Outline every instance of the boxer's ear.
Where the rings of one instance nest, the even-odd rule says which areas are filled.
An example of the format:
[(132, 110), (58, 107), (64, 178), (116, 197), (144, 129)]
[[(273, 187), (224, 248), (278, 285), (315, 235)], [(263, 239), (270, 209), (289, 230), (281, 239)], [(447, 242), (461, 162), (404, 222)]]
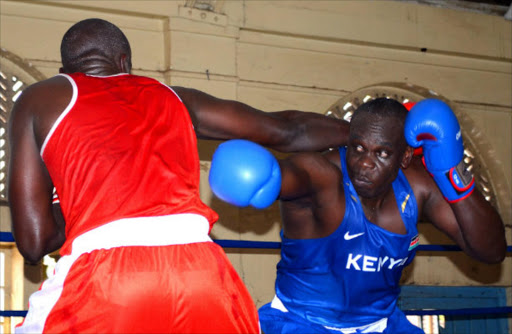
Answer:
[(119, 64), (121, 72), (124, 73), (131, 73), (131, 59), (130, 55), (125, 54), (121, 54), (120, 59), (120, 64)]
[(401, 160), (400, 166), (402, 167), (400, 168), (406, 169), (410, 164), (412, 160), (414, 153), (414, 148), (410, 147), (412, 146), (407, 146)]

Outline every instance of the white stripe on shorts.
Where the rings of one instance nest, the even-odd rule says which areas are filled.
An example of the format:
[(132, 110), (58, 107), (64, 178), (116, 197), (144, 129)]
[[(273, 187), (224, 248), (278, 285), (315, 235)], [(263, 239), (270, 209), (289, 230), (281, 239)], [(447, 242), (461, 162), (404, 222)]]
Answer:
[(209, 228), (209, 222), (205, 217), (195, 214), (178, 214), (165, 216), (129, 218), (111, 222), (89, 231), (79, 236), (73, 241), (71, 254), (61, 257), (55, 266), (55, 274), (44, 282), (39, 290), (31, 295), (29, 299), (29, 309), (22, 326), (16, 328), (15, 333), (43, 333), (45, 322), (52, 309), (57, 302), (62, 292), (65, 279), (73, 263), (80, 255), (100, 249), (109, 249), (117, 247), (136, 246), (159, 246), (183, 244), (202, 242), (213, 242), (208, 234)]

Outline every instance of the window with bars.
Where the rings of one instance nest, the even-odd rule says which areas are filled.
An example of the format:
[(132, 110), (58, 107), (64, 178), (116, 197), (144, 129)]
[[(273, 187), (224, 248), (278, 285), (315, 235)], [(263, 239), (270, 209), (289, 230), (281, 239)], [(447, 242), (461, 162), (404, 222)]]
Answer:
[(9, 153), (8, 151), (7, 132), (7, 123), (9, 118), (9, 114), (14, 102), (15, 102), (21, 93), (25, 85), (25, 83), (16, 76), (8, 73), (0, 69), (0, 204), (7, 204), (7, 187), (6, 183), (7, 179), (7, 169)]
[[(435, 92), (422, 88), (406, 84), (394, 83), (385, 83), (385, 84), (367, 87), (354, 92), (339, 100), (328, 109), (325, 114), (332, 117), (339, 118), (350, 121), (353, 113), (360, 105), (372, 99), (383, 97), (392, 98), (399, 101), (404, 104), (411, 102), (417, 102), (426, 98), (433, 98), (444, 99)], [(474, 174), (475, 178), (476, 186), (480, 191), (487, 201), (491, 202), (494, 207), (499, 207), (494, 193), (489, 172), (481, 167), (483, 165), (479, 160), (480, 158), (473, 153), (477, 151), (473, 146), (471, 140), (466, 135), (463, 122), (461, 122), (461, 116), (460, 112), (457, 116), (462, 129), (465, 149), (464, 152), (464, 161), (468, 170)]]

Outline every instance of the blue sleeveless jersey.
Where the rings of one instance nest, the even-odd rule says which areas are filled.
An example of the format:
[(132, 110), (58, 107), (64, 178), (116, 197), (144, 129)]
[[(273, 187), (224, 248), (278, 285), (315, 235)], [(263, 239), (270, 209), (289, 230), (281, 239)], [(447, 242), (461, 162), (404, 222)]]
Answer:
[[(397, 301), (400, 291), (399, 283), (403, 268), (413, 260), (418, 242), (418, 232), (416, 227), (418, 211), (415, 196), (402, 170), (392, 185), (399, 210), (407, 231), (405, 235), (393, 233), (377, 226), (366, 219), (359, 199), (346, 170), (345, 148), (340, 148), (340, 154), (346, 203), (346, 210), (343, 220), (337, 230), (327, 237), (316, 239), (288, 239), (281, 234), (282, 242), (281, 259), (277, 266), (276, 295), (289, 312), (311, 323), (329, 327), (342, 328), (362, 326), (386, 318), (390, 318), (392, 314), (400, 313), (399, 317), (394, 315), (393, 319), (400, 319), (405, 327), (412, 326), (397, 308)], [(265, 330), (265, 316), (261, 315), (262, 329)]]

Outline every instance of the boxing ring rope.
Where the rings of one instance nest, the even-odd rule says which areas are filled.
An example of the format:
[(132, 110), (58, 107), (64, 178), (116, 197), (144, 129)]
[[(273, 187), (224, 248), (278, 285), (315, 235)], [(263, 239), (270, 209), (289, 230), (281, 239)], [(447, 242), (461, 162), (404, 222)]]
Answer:
[(0, 232), (0, 242), (13, 242), (15, 241), (13, 236), (12, 233), (8, 232)]
[[(467, 308), (459, 309), (446, 309), (424, 310), (402, 310), (407, 315), (418, 315), (420, 316), (427, 315), (487, 315), (491, 314), (496, 315), (512, 315), (512, 306), (505, 306), (503, 307)], [(233, 240), (225, 239), (216, 239), (212, 241), (224, 248), (257, 249), (280, 249), (281, 245), (281, 242), (263, 241)], [(461, 250), (457, 245), (417, 245), (417, 251), (447, 251), (452, 252)], [(27, 312), (23, 310), (11, 310), (1, 311), (0, 309), (0, 316), (7, 317), (25, 317)], [(14, 242), (14, 236), (9, 232), (0, 232), (0, 242)], [(507, 246), (507, 253), (512, 253), (512, 246)]]
[[(281, 242), (265, 241), (255, 241), (241, 240), (219, 239), (213, 240), (222, 247), (225, 248), (237, 248), (260, 249), (280, 249), (281, 245)], [(416, 249), (419, 251), (462, 251), (459, 247), (455, 245), (418, 245)], [(8, 232), (0, 232), (0, 242), (13, 242), (15, 241), (12, 233)], [(507, 253), (512, 253), (512, 246), (507, 246)]]
[[(220, 239), (216, 239), (215, 242), (224, 248), (242, 248), (265, 249), (280, 249), (281, 242), (255, 241), (234, 240)], [(461, 251), (460, 247), (453, 245), (419, 245), (416, 247), (417, 251)], [(507, 252), (512, 252), (512, 246), (507, 246)]]

